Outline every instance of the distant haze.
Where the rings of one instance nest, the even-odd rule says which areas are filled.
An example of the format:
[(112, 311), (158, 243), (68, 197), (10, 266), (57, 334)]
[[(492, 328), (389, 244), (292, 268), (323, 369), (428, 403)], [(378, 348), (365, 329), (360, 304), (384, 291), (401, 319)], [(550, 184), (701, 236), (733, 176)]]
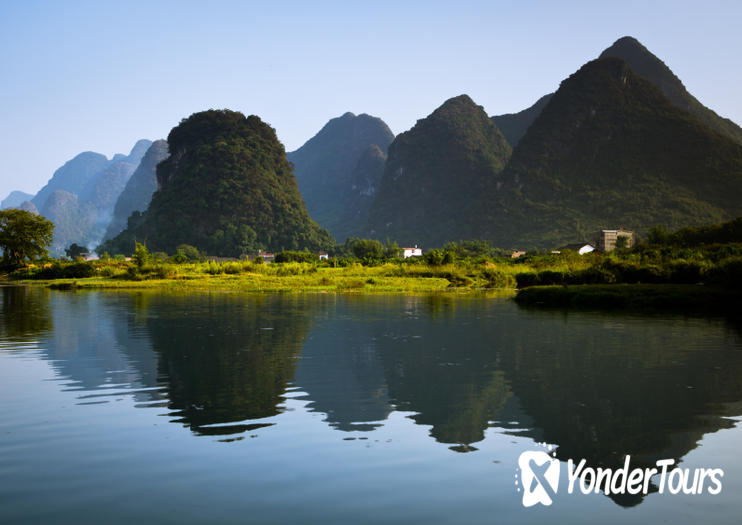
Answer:
[(59, 167), (82, 151), (96, 151), (108, 156), (124, 150), (141, 137), (166, 138), (169, 130), (190, 114), (207, 108), (227, 108), (257, 115), (273, 126), (288, 151), (297, 149), (331, 119), (348, 111), (381, 117), (396, 134), (407, 130), (449, 98), (466, 92), (491, 115), (521, 111), (533, 103), (623, 35), (635, 36), (674, 71), (696, 98), (721, 115), (742, 124), (742, 58), (742, 2), (660, 2), (531, 2), (526, 6), (502, 2), (272, 2), (214, 2), (2, 2), (0, 6), (0, 49), (2, 118), (0, 122), (0, 200), (16, 189), (35, 194)]

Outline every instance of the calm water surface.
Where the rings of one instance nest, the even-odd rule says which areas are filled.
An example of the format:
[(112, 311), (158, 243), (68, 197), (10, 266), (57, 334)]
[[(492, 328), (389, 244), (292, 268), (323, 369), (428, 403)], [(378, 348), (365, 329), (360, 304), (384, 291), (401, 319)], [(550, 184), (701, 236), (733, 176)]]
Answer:
[[(742, 328), (729, 319), (522, 310), (509, 300), (441, 297), (266, 296), (214, 293), (57, 292), (39, 289), (3, 288), (0, 321), (0, 522), (150, 523), (256, 522), (261, 523), (509, 523), (738, 522), (742, 504), (742, 461), (739, 457), (742, 408)], [(560, 461), (584, 458), (589, 466), (621, 466), (627, 453), (635, 466), (653, 465), (657, 459), (673, 458), (684, 467), (724, 468), (722, 494), (687, 496), (656, 493), (623, 497), (558, 493), (552, 506), (523, 508), (516, 476), (518, 455), (549, 443)]]

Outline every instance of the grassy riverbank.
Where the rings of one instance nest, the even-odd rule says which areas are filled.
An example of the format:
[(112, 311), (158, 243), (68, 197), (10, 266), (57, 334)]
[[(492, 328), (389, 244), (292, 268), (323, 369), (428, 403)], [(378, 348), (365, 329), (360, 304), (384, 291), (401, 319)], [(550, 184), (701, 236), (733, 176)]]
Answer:
[(68, 265), (46, 270), (35, 268), (22, 272), (16, 272), (6, 282), (14, 284), (44, 285), (59, 289), (150, 289), (159, 288), (182, 289), (213, 289), (254, 292), (292, 292), (395, 293), (475, 293), (496, 291), (511, 295), (515, 288), (515, 273), (512, 268), (500, 268), (492, 263), (431, 266), (388, 263), (376, 266), (353, 264), (344, 267), (333, 267), (308, 263), (259, 264), (245, 261), (218, 263), (214, 262), (146, 265), (139, 267), (131, 263), (105, 263)]
[(228, 261), (202, 260), (206, 257), (195, 250), (189, 262), (184, 252), (169, 257), (165, 254), (148, 254), (142, 246), (129, 262), (121, 256), (91, 262), (45, 259), (15, 270), (3, 279), (8, 283), (44, 285), (61, 289), (211, 289), (254, 292), (328, 292), (378, 294), (403, 293), (442, 293), (463, 294), (482, 293), (513, 294), (518, 288), (518, 302), (531, 305), (633, 307), (648, 305), (705, 308), (732, 308), (732, 298), (742, 294), (742, 243), (728, 242), (689, 247), (682, 245), (640, 245), (633, 249), (583, 255), (568, 251), (560, 253), (531, 253), (515, 259), (500, 257), (485, 251), (469, 252), (456, 247), (443, 250), (433, 250), (418, 258), (400, 259), (380, 254), (378, 258), (368, 256), (338, 257), (320, 262), (313, 253), (285, 252), (275, 258), (287, 261), (265, 264), (261, 261), (235, 260)]

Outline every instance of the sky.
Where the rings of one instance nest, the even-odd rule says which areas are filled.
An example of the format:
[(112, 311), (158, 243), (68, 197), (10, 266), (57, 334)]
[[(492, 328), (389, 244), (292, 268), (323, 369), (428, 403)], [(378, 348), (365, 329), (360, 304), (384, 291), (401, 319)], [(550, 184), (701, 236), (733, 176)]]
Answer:
[(407, 130), (449, 98), (466, 92), (491, 115), (520, 111), (559, 86), (560, 82), (622, 36), (633, 35), (671, 68), (695, 97), (718, 113), (742, 125), (742, 1), (722, 1), (480, 1), (279, 1), (68, 1), (0, 0), (0, 200), (13, 190), (36, 193), (62, 164), (80, 152), (127, 153), (139, 138), (163, 139), (180, 120), (195, 112), (212, 108), (227, 108), (257, 115), (274, 127), (288, 152), (298, 148), (329, 120), (348, 111), (381, 117), (396, 134)]

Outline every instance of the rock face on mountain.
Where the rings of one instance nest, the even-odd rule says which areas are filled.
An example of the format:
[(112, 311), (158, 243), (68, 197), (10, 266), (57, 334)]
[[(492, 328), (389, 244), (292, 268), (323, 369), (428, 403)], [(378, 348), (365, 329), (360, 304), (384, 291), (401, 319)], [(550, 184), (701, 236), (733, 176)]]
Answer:
[(500, 130), (507, 140), (511, 147), (515, 148), (522, 137), (550, 100), (553, 94), (549, 94), (542, 97), (530, 107), (517, 113), (500, 115), (491, 117), (493, 121)]
[(372, 177), (359, 185), (355, 179), (366, 175), (356, 173), (358, 169), (365, 170), (371, 161), (367, 156), (363, 162), (366, 167), (358, 168), (363, 156), (368, 155), (369, 148), (375, 146), (384, 156), (395, 135), (381, 119), (365, 114), (355, 115), (349, 112), (340, 117), (332, 119), (312, 138), (297, 150), (288, 154), (288, 159), (294, 164), (296, 176), (303, 199), (312, 218), (328, 230), (340, 241), (360, 233), (366, 221), (367, 207), (359, 213), (346, 214), (349, 202), (365, 201), (376, 192), (376, 186), (367, 185), (378, 181), (378, 177)]
[(480, 210), (485, 227), (479, 234), (504, 247), (556, 246), (570, 240), (588, 240), (591, 233), (599, 228), (624, 227), (642, 231), (658, 223), (674, 229), (688, 225), (720, 222), (742, 214), (742, 146), (726, 135), (716, 132), (670, 101), (655, 84), (637, 73), (624, 61), (616, 58), (605, 58), (590, 62), (566, 79), (520, 141), (502, 177), (503, 184), (489, 195), (490, 208)]
[(39, 210), (43, 209), (47, 198), (56, 190), (62, 190), (79, 196), (94, 179), (109, 163), (108, 159), (102, 154), (88, 151), (79, 154), (56, 170), (49, 182), (33, 197), (32, 202)]
[(144, 242), (150, 250), (172, 253), (180, 243), (190, 244), (213, 255), (236, 256), (260, 250), (305, 249), (316, 250), (330, 247), (333, 243), (331, 236), (311, 219), (301, 198), (291, 166), (286, 159), (286, 154), (273, 129), (256, 116), (246, 117), (240, 113), (227, 110), (210, 110), (191, 115), (171, 131), (167, 139), (171, 156), (157, 166), (158, 188), (145, 214), (134, 213), (129, 219), (127, 229), (98, 249), (112, 253), (132, 253), (134, 241)]
[(402, 244), (420, 244), (427, 248), (441, 245), (447, 241), (473, 237), (478, 230), (480, 218), (471, 211), (496, 184), (498, 174), (504, 167), (512, 151), (504, 137), (482, 108), (464, 94), (447, 101), (426, 118), (419, 120), (412, 129), (399, 135), (390, 146), (379, 190), (370, 211), (366, 235), (381, 239), (388, 237)]
[(22, 203), (30, 200), (34, 196), (20, 191), (12, 191), (0, 204), (0, 209), (13, 208), (19, 208)]
[(151, 144), (137, 168), (129, 179), (115, 204), (112, 218), (105, 233), (104, 240), (112, 238), (119, 234), (126, 226), (128, 217), (135, 211), (143, 212), (147, 209), (153, 194), (157, 190), (156, 171), (157, 165), (169, 155), (167, 142), (163, 140), (157, 140)]
[(613, 57), (623, 59), (634, 72), (646, 78), (656, 85), (672, 103), (690, 113), (702, 123), (742, 144), (742, 128), (730, 120), (719, 116), (713, 111), (703, 105), (687, 91), (680, 79), (666, 66), (664, 62), (654, 55), (635, 38), (627, 36), (619, 39), (611, 46), (601, 53), (600, 58)]

